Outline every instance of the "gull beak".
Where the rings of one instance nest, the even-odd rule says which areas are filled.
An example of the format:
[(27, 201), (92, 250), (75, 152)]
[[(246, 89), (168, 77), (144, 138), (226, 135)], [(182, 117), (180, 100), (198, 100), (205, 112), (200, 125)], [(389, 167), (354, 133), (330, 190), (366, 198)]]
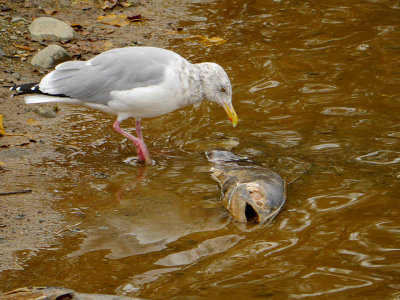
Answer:
[(236, 127), (238, 121), (238, 117), (234, 109), (232, 104), (230, 104), (228, 105), (227, 103), (223, 102), (223, 107), (227, 114), (234, 128), (235, 127)]

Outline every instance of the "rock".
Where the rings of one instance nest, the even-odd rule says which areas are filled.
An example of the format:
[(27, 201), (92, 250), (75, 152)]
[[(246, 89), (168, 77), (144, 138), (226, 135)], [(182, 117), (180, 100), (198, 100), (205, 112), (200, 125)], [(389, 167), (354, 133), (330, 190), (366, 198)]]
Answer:
[(0, 58), (1, 58), (5, 55), (7, 54), (0, 48)]
[(52, 110), (46, 110), (42, 108), (37, 108), (32, 110), (32, 111), (41, 117), (48, 118), (56, 118), (57, 116), (57, 114)]
[(59, 63), (69, 60), (71, 58), (67, 51), (60, 46), (56, 45), (49, 45), (38, 53), (32, 58), (31, 63), (32, 65), (37, 66), (44, 68), (49, 68), (53, 67)]
[(75, 32), (73, 28), (67, 24), (57, 19), (48, 17), (41, 17), (34, 20), (30, 25), (28, 29), (31, 35), (34, 40), (41, 40), (45, 38), (49, 38), (59, 40), (67, 40), (73, 38)]

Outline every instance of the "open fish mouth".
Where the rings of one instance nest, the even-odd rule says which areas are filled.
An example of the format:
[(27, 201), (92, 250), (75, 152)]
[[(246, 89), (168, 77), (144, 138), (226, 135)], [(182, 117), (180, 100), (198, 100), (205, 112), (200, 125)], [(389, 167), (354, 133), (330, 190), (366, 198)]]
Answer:
[[(254, 181), (252, 182), (240, 183), (222, 197), (222, 201), (225, 208), (226, 208), (233, 218), (240, 222), (244, 222), (263, 223), (270, 220), (275, 217), (284, 204), (286, 199), (279, 194), (268, 193), (267, 189), (271, 189), (270, 185), (265, 186), (265, 182), (260, 182)], [(276, 201), (277, 198), (281, 201)]]

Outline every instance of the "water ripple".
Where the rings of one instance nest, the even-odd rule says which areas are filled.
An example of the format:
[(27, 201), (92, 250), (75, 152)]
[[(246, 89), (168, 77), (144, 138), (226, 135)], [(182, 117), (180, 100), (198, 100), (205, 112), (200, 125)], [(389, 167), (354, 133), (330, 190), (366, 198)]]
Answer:
[(251, 133), (251, 134), (258, 137), (265, 137), (267, 143), (274, 144), (278, 145), (284, 148), (293, 147), (297, 145), (301, 142), (302, 138), (302, 137), (298, 132), (291, 130), (278, 130), (274, 131), (254, 132)]
[(336, 115), (347, 116), (351, 116), (362, 115), (366, 113), (366, 110), (361, 109), (352, 107), (326, 107), (321, 113), (325, 115), (331, 115), (338, 116)]
[(197, 260), (203, 257), (213, 255), (225, 251), (230, 248), (237, 244), (237, 243), (243, 238), (237, 235), (230, 235), (226, 236), (222, 236), (207, 240), (199, 244), (196, 248), (176, 253), (171, 254), (165, 257), (158, 260), (155, 264), (171, 267), (172, 266), (186, 265), (194, 263)]
[(304, 87), (300, 88), (300, 92), (307, 94), (310, 93), (327, 93), (335, 91), (337, 88), (336, 86), (325, 84), (305, 84)]
[(311, 204), (311, 208), (321, 212), (335, 210), (351, 205), (355, 202), (362, 196), (365, 194), (361, 193), (350, 193), (343, 195), (322, 195), (309, 198), (306, 200)]
[(267, 80), (266, 82), (263, 78), (263, 80), (259, 81), (252, 85), (252, 86), (249, 90), (250, 93), (254, 93), (265, 89), (276, 87), (280, 85), (280, 82), (271, 80)]
[(356, 160), (364, 163), (380, 165), (385, 165), (396, 164), (400, 162), (400, 152), (388, 150), (379, 150), (360, 156), (356, 157)]
[[(289, 297), (297, 299), (311, 297), (321, 296), (325, 295), (325, 296), (352, 289), (356, 289), (372, 285), (376, 280), (382, 281), (382, 279), (375, 277), (355, 274), (355, 272), (349, 270), (325, 267), (318, 267), (317, 269), (302, 276), (304, 283), (296, 288), (301, 291), (295, 294), (290, 294)], [(323, 289), (317, 286), (317, 282), (322, 282), (329, 283), (330, 289), (326, 284)], [(308, 292), (309, 289), (313, 292)]]

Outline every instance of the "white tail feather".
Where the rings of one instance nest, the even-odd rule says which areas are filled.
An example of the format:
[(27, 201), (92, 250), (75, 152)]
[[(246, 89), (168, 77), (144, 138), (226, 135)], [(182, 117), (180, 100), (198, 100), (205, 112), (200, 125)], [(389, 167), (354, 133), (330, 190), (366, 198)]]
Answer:
[(26, 104), (48, 103), (60, 103), (77, 104), (82, 102), (80, 100), (62, 97), (58, 97), (43, 95), (31, 95), (29, 96), (25, 96), (24, 100)]

